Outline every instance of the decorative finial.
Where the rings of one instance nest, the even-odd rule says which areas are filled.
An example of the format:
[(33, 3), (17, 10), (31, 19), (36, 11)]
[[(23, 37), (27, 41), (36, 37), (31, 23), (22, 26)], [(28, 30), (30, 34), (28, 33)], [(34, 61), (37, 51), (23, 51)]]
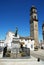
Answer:
[(35, 5), (32, 5), (32, 8), (36, 9)]
[(32, 7), (35, 7), (33, 4)]

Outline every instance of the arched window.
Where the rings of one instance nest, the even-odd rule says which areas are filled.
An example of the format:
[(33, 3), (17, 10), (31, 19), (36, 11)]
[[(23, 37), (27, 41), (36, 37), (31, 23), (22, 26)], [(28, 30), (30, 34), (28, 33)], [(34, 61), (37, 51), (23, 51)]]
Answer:
[(34, 16), (34, 19), (36, 19), (36, 16)]

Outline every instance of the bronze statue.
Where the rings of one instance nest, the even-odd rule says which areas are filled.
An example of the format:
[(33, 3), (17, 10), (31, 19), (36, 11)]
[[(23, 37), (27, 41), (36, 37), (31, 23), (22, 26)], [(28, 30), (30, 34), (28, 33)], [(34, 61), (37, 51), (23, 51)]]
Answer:
[(17, 37), (18, 29), (16, 26), (15, 37)]

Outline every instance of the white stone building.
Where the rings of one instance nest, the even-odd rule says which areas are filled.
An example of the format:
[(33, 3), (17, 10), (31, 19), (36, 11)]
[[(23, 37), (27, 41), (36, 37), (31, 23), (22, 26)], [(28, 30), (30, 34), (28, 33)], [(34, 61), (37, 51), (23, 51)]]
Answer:
[[(14, 44), (15, 43), (17, 47), (18, 43), (23, 45), (23, 47), (26, 47), (31, 49), (29, 50), (34, 50), (34, 40), (30, 37), (22, 37), (18, 35), (16, 36), (18, 37), (15, 37), (15, 33), (11, 32), (8, 32), (6, 36), (5, 43), (6, 44), (8, 45), (8, 49), (9, 48), (15, 47)], [(14, 43), (12, 42), (14, 39)]]
[(0, 47), (4, 47), (5, 43), (4, 45), (5, 40), (0, 40)]

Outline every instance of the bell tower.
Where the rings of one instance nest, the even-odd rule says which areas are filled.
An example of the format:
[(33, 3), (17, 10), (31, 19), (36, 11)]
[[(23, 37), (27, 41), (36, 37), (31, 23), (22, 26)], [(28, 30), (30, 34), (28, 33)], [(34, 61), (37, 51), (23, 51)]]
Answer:
[(35, 43), (34, 42), (34, 47), (37, 47), (38, 45), (38, 19), (37, 14), (37, 10), (35, 6), (32, 6), (30, 10), (30, 36), (34, 39)]

